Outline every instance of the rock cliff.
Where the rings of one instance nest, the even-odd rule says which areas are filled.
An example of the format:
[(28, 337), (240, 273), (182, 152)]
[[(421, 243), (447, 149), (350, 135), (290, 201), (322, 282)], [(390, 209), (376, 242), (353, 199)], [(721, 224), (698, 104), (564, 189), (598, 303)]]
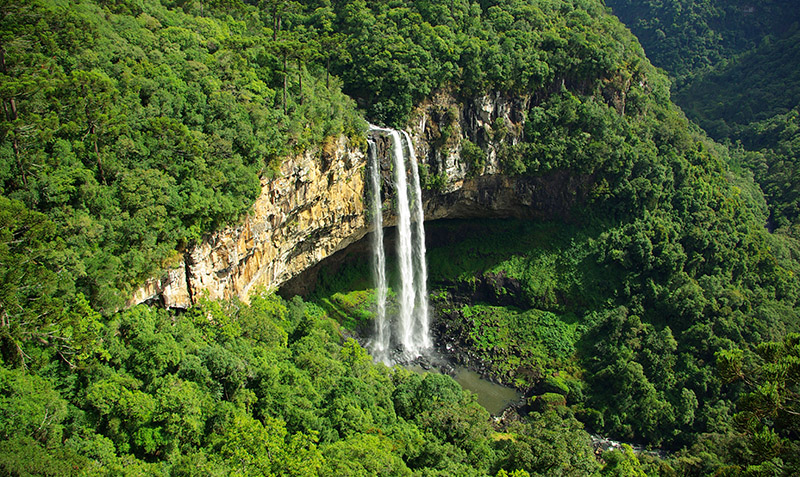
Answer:
[[(310, 150), (285, 160), (277, 177), (262, 180), (262, 191), (251, 212), (240, 224), (213, 233), (184, 255), (184, 262), (161, 278), (151, 280), (136, 291), (129, 304), (158, 300), (166, 307), (185, 308), (203, 294), (211, 298), (246, 298), (254, 287), (276, 288), (338, 251), (361, 239), (369, 232), (365, 184), (366, 155), (363, 148), (351, 146), (344, 137), (323, 149)], [(560, 172), (540, 177), (505, 175), (503, 147), (522, 140), (524, 113), (529, 106), (529, 98), (507, 98), (499, 95), (483, 96), (463, 104), (457, 103), (449, 93), (441, 92), (417, 108), (408, 128), (413, 140), (427, 189), (423, 195), (426, 220), (454, 218), (501, 217), (534, 218), (569, 217), (571, 208), (583, 199), (591, 178)], [(383, 164), (385, 182), (391, 183), (388, 138), (373, 132)], [(384, 226), (394, 226), (395, 218), (385, 211)]]
[(251, 289), (258, 286), (274, 288), (326, 257), (359, 239), (367, 232), (364, 210), (364, 178), (365, 154), (358, 148), (351, 147), (342, 136), (334, 146), (319, 150), (312, 150), (284, 160), (278, 175), (270, 179), (262, 179), (262, 190), (250, 213), (236, 227), (228, 227), (212, 234), (184, 255), (184, 262), (161, 278), (149, 281), (134, 294), (129, 304), (158, 299), (165, 307), (186, 308), (202, 295), (212, 299), (237, 297), (246, 300)]

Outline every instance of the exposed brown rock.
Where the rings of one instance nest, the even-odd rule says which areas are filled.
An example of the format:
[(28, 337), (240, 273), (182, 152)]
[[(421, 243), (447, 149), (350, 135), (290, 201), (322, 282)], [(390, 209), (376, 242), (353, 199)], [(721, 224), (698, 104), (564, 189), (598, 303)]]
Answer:
[[(209, 236), (185, 255), (185, 262), (161, 278), (148, 281), (131, 298), (129, 305), (158, 298), (166, 307), (185, 308), (202, 295), (213, 299), (238, 297), (244, 301), (255, 287), (275, 289), (321, 261), (364, 237), (369, 230), (365, 185), (366, 154), (359, 148), (351, 147), (343, 136), (337, 141), (329, 142), (320, 150), (312, 150), (284, 160), (279, 177), (262, 180), (262, 191), (251, 212), (238, 226), (225, 228)], [(500, 143), (515, 144), (522, 139), (522, 123), (529, 100), (488, 94), (460, 107), (450, 94), (442, 92), (416, 110), (409, 128), (418, 158), (430, 175), (439, 175), (444, 181), (440, 188), (423, 192), (426, 219), (496, 217), (539, 218), (568, 218), (572, 207), (583, 200), (592, 178), (560, 171), (544, 177), (504, 176), (497, 152)], [(486, 161), (480, 170), (472, 170), (460, 160), (461, 141), (466, 137), (486, 151)], [(391, 163), (388, 159), (388, 141), (381, 133), (375, 133), (385, 184), (391, 185)], [(397, 217), (384, 211), (384, 226), (394, 226)], [(384, 192), (384, 201), (390, 202), (392, 193)], [(497, 130), (498, 118), (503, 125), (502, 133)]]
[[(313, 150), (285, 160), (282, 165), (279, 177), (262, 180), (262, 191), (249, 215), (236, 227), (229, 227), (212, 234), (186, 254), (186, 265), (169, 271), (166, 278), (148, 281), (131, 299), (130, 304), (140, 303), (159, 295), (166, 307), (185, 308), (191, 305), (191, 300), (204, 295), (212, 299), (239, 297), (246, 301), (249, 293), (255, 287), (274, 288), (338, 250), (361, 238), (367, 231), (364, 212), (364, 184), (363, 171), (366, 156), (359, 149), (349, 147), (343, 136), (334, 150), (326, 149), (326, 160), (321, 160), (319, 151)], [(179, 278), (182, 274), (183, 288)]]

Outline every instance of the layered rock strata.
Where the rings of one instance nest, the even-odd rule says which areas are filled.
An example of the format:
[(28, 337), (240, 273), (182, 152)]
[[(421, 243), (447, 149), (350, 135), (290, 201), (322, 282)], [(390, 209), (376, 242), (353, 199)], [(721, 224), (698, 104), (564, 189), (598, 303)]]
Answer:
[(251, 211), (237, 226), (225, 228), (207, 237), (184, 255), (184, 262), (160, 279), (150, 280), (136, 292), (129, 304), (158, 299), (165, 307), (187, 308), (200, 296), (216, 299), (240, 298), (246, 301), (251, 290), (256, 287), (274, 288), (328, 256), (361, 238), (367, 231), (364, 209), (364, 178), (365, 154), (358, 148), (352, 148), (343, 136), (327, 153), (313, 150), (285, 160), (277, 177), (262, 180), (262, 190)]
[[(135, 293), (129, 304), (158, 300), (166, 307), (187, 308), (202, 295), (212, 299), (247, 298), (253, 288), (275, 289), (330, 256), (363, 238), (370, 231), (365, 186), (366, 153), (361, 147), (352, 147), (343, 136), (337, 143), (322, 150), (311, 150), (285, 160), (277, 177), (262, 180), (262, 191), (250, 213), (238, 226), (226, 228), (211, 235), (185, 254), (184, 262), (161, 278), (150, 280)], [(502, 174), (503, 166), (498, 150), (522, 140), (524, 111), (529, 107), (529, 99), (483, 96), (463, 105), (457, 104), (451, 95), (440, 93), (415, 110), (409, 129), (425, 176), (431, 187), (424, 192), (425, 219), (497, 217), (535, 218), (568, 217), (573, 206), (584, 199), (592, 178), (559, 172), (541, 177), (511, 176)], [(382, 162), (383, 190), (391, 190), (393, 181), (386, 137), (373, 133)], [(465, 140), (479, 146), (486, 156), (479, 165), (462, 160), (461, 151)], [(393, 196), (384, 193), (384, 227), (392, 226), (397, 222), (388, 205)]]

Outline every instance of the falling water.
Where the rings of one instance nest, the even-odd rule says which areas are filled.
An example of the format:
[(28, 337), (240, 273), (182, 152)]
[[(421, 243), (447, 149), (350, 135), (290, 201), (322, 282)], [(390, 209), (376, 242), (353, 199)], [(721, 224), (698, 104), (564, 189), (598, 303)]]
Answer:
[[(399, 273), (398, 311), (394, 328), (396, 335), (394, 341), (402, 346), (404, 360), (413, 359), (432, 346), (429, 334), (429, 307), (427, 299), (427, 278), (424, 224), (421, 189), (416, 157), (410, 137), (403, 131), (408, 147), (408, 154), (406, 154), (400, 133), (395, 130), (372, 127), (372, 129), (384, 132), (390, 137), (396, 191), (397, 237), (397, 257)], [(383, 243), (381, 207), (380, 194), (380, 165), (374, 146), (370, 144), (371, 177), (373, 212), (376, 218), (376, 232), (373, 237), (373, 261), (376, 279), (376, 334), (373, 344), (373, 353), (376, 359), (390, 363), (389, 351), (392, 341), (392, 331), (387, 314), (387, 288)], [(409, 191), (407, 164), (410, 169), (413, 189)]]
[(429, 311), (427, 285), (427, 275), (426, 252), (424, 222), (424, 216), (421, 185), (417, 165), (417, 160), (414, 147), (409, 134), (403, 131), (409, 150), (410, 167), (412, 171), (412, 178), (414, 189), (415, 229), (415, 252), (416, 264), (415, 288), (416, 300), (415, 307), (417, 339), (415, 341), (423, 350), (432, 347), (429, 330)]
[(397, 214), (398, 218), (397, 231), (397, 255), (399, 264), (400, 278), (399, 326), (400, 340), (406, 353), (412, 355), (418, 354), (414, 333), (415, 323), (414, 312), (415, 302), (414, 269), (412, 255), (412, 244), (411, 217), (408, 194), (408, 188), (405, 164), (406, 160), (400, 135), (398, 131), (392, 129), (390, 133), (392, 139), (393, 149), (394, 171), (397, 199)]
[(373, 347), (376, 360), (385, 361), (389, 360), (390, 337), (389, 322), (386, 316), (386, 303), (388, 287), (386, 277), (386, 263), (383, 242), (383, 227), (382, 204), (380, 187), (381, 179), (380, 163), (377, 157), (376, 144), (370, 140), (368, 152), (370, 161), (370, 175), (372, 194), (372, 213), (375, 230), (372, 236), (373, 256), (373, 268), (376, 281), (375, 289), (376, 297), (375, 335)]

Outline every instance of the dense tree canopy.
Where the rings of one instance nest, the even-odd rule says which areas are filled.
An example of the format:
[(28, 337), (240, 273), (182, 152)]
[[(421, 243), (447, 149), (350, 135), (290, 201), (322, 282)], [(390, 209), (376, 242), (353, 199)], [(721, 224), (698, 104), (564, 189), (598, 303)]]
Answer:
[(675, 0), (657, 1), (609, 0), (605, 2), (623, 22), (631, 28), (645, 47), (648, 57), (678, 80), (678, 85), (700, 72), (728, 61), (760, 44), (766, 37), (779, 38), (795, 27), (795, 23), (800, 19), (796, 6), (791, 0), (770, 0), (761, 2), (709, 0)]
[[(297, 299), (287, 302), (271, 295), (256, 295), (250, 304), (203, 302), (182, 315), (140, 306), (117, 314), (99, 330), (105, 352), (85, 359), (77, 373), (56, 362), (34, 375), (21, 368), (0, 367), (0, 469), (12, 475), (413, 475), (494, 475), (501, 469), (545, 475), (553, 465), (564, 466), (556, 455), (571, 449), (570, 467), (597, 470), (587, 435), (572, 417), (554, 414), (538, 424), (521, 423), (500, 440), (490, 426), (488, 413), (450, 377), (439, 374), (420, 375), (375, 363), (353, 339), (343, 340), (337, 325), (315, 306)], [(548, 456), (530, 456), (531, 449), (548, 450)], [(560, 442), (552, 442), (549, 435), (559, 436)]]
[(755, 3), (751, 2), (691, 1), (636, 2), (614, 0), (606, 2), (640, 39), (651, 60), (675, 78), (675, 101), (715, 139), (741, 145), (733, 159), (735, 166), (750, 169), (770, 203), (770, 227), (795, 235), (798, 220), (797, 143), (797, 108), (800, 103), (798, 42), (800, 35), (797, 28), (800, 17), (795, 1), (783, 0)]

